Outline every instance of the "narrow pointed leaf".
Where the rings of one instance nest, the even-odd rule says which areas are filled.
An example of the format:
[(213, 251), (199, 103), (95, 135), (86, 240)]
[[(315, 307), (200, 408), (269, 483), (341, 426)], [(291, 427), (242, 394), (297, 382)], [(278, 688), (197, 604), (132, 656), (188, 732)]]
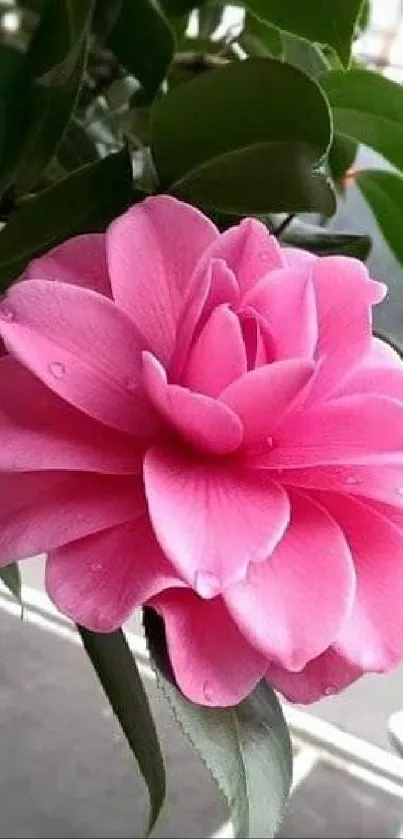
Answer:
[(122, 0), (120, 12), (108, 40), (108, 45), (115, 53), (119, 60), (139, 81), (147, 94), (151, 97), (155, 95), (167, 73), (174, 52), (174, 39), (172, 30), (165, 16), (153, 0)]
[(148, 788), (150, 799), (150, 812), (148, 832), (154, 827), (165, 799), (165, 770), (157, 733), (146, 693), (143, 686), (135, 660), (122, 630), (107, 634), (94, 633), (78, 625), (83, 645), (138, 764)]
[(356, 177), (355, 181), (368, 203), (375, 217), (381, 231), (386, 241), (394, 253), (399, 262), (403, 267), (403, 239), (402, 235), (403, 223), (403, 176), (389, 172), (377, 170), (360, 171)]
[(22, 602), (21, 591), (21, 575), (17, 563), (12, 563), (0, 569), (0, 579), (6, 587), (21, 605)]

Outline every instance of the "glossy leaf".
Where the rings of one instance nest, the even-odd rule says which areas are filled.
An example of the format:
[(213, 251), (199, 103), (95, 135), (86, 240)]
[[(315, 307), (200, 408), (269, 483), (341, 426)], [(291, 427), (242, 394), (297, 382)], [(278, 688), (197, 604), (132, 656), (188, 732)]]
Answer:
[(311, 172), (326, 152), (331, 138), (331, 124), (327, 103), (317, 84), (295, 68), (276, 60), (252, 58), (247, 61), (229, 65), (207, 73), (171, 91), (154, 105), (151, 120), (152, 147), (161, 189), (168, 189), (199, 204), (231, 212), (267, 212), (282, 209), (317, 210), (326, 214), (333, 211), (333, 197), (326, 183)]
[(22, 53), (6, 45), (0, 45), (0, 189), (1, 193), (12, 181), (20, 158), (29, 120), (28, 116), (29, 102), (29, 76), (25, 59)]
[(157, 733), (146, 693), (135, 660), (122, 630), (107, 634), (94, 633), (78, 625), (85, 650), (88, 656), (121, 727), (132, 752), (136, 759), (148, 788), (150, 799), (150, 812), (148, 832), (154, 827), (164, 802), (166, 789), (164, 764)]
[(223, 6), (220, 0), (208, 0), (200, 7), (198, 15), (198, 33), (200, 38), (208, 38), (213, 34), (220, 24), (223, 13)]
[(280, 31), (275, 27), (261, 20), (247, 10), (245, 18), (245, 24), (244, 29), (238, 41), (249, 56), (263, 57), (271, 56), (275, 58), (281, 58), (283, 55), (283, 40)]
[(320, 81), (332, 106), (335, 131), (348, 136), (375, 149), (397, 167), (403, 169), (403, 86), (371, 71), (355, 69), (347, 73), (340, 71), (330, 71), (322, 76)]
[(335, 49), (344, 64), (348, 64), (351, 50), (351, 44), (362, 0), (246, 0), (246, 4), (255, 14), (280, 28), (312, 41), (327, 44)]
[(179, 16), (185, 14), (191, 11), (195, 8), (202, 6), (207, 0), (160, 0), (159, 3), (166, 15)]
[(17, 563), (12, 563), (0, 569), (0, 579), (5, 586), (21, 605), (22, 602), (21, 589), (21, 575)]
[(173, 33), (164, 15), (152, 0), (122, 0), (121, 10), (108, 41), (108, 45), (116, 54), (119, 60), (138, 80), (146, 92), (150, 97), (154, 96), (166, 75), (173, 55), (174, 45)]
[(68, 237), (80, 232), (103, 230), (110, 221), (133, 201), (131, 163), (129, 155), (125, 150), (79, 169), (63, 180), (32, 198), (26, 200), (12, 216), (5, 228), (0, 233), (0, 291), (5, 289), (33, 256), (41, 253)]
[(42, 173), (53, 156), (67, 127), (76, 102), (86, 64), (88, 29), (90, 24), (93, 7), (93, 0), (51, 0), (46, 6), (26, 57), (32, 78), (29, 127), (22, 154), (22, 159), (17, 178), (17, 190), (22, 193), (27, 192), (36, 185)]
[(403, 267), (403, 176), (394, 173), (377, 170), (360, 171), (356, 176), (355, 181), (371, 208), (381, 231), (386, 241), (394, 253), (399, 262)]
[(287, 229), (282, 238), (283, 243), (308, 250), (320, 256), (337, 255), (343, 255), (357, 258), (363, 261), (367, 259), (371, 249), (371, 240), (369, 236), (340, 232), (336, 232), (324, 228), (297, 222)]
[(105, 41), (115, 25), (121, 10), (122, 0), (96, 0), (93, 21), (93, 29), (101, 43)]
[(162, 620), (147, 609), (144, 622), (149, 649), (158, 684), (166, 698), (176, 721), (212, 775), (227, 801), (235, 837), (266, 839), (275, 835), (280, 823), (290, 787), (292, 772), (292, 755), (289, 734), (280, 705), (273, 691), (263, 681), (248, 698), (233, 708), (216, 708), (198, 706), (187, 700), (176, 687), (166, 653)]
[(324, 72), (330, 68), (327, 60), (319, 46), (299, 37), (283, 32), (284, 56), (285, 60), (294, 66), (306, 73), (313, 78), (317, 78)]
[(357, 155), (357, 142), (349, 137), (335, 133), (328, 157), (328, 164), (331, 175), (337, 186), (340, 191), (344, 191), (343, 177), (353, 165)]

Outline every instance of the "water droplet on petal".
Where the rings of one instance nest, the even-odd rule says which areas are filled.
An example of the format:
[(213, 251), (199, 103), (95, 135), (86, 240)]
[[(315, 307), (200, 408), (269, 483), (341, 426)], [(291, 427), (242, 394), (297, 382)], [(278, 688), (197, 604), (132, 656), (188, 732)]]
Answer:
[(352, 476), (347, 476), (345, 479), (345, 484), (351, 486), (356, 486), (360, 484), (361, 480), (355, 476), (351, 475)]
[(335, 694), (336, 692), (337, 694), (337, 689), (335, 685), (331, 684), (328, 684), (324, 689), (324, 693), (326, 696), (330, 696)]
[(211, 703), (214, 701), (214, 691), (211, 685), (207, 680), (203, 684), (203, 695), (206, 701), (206, 702)]
[(101, 571), (102, 571), (103, 566), (102, 563), (98, 562), (93, 562), (95, 563), (91, 563), (90, 568), (92, 572), (97, 573)]
[(206, 571), (197, 571), (195, 577), (195, 588), (198, 594), (203, 598), (208, 599), (216, 596), (220, 593), (221, 585), (219, 577), (214, 573)]
[(59, 379), (63, 378), (66, 372), (65, 366), (62, 362), (54, 361), (49, 364), (49, 371), (55, 378)]
[(13, 321), (15, 317), (15, 314), (11, 307), (7, 303), (4, 303), (0, 304), (0, 319), (4, 321), (9, 322)]
[(396, 492), (399, 496), (403, 496), (403, 487), (398, 487), (396, 490)]

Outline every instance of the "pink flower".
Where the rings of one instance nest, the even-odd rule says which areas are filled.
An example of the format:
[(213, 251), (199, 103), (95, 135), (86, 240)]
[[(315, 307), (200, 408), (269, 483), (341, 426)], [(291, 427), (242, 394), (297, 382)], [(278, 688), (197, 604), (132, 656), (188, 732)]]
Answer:
[(92, 630), (113, 631), (143, 602), (153, 606), (164, 618), (170, 657), (180, 688), (195, 702), (226, 706), (243, 699), (263, 676), (292, 700), (307, 702), (339, 690), (366, 671), (385, 671), (403, 658), (403, 369), (396, 354), (371, 334), (371, 308), (385, 293), (358, 261), (341, 257), (316, 258), (305, 252), (281, 247), (260, 223), (249, 218), (221, 235), (209, 220), (194, 209), (166, 196), (136, 205), (111, 225), (106, 234), (75, 237), (34, 262), (0, 305), (0, 332), (9, 353), (0, 359), (0, 553), (3, 563), (47, 551), (46, 583), (49, 594), (64, 613)]

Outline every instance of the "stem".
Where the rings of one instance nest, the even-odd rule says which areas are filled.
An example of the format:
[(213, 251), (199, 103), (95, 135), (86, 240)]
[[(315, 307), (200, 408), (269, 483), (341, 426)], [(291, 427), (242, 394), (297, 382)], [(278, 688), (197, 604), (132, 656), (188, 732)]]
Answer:
[(295, 213), (290, 213), (279, 226), (278, 228), (273, 231), (274, 235), (278, 238), (282, 237), (281, 236), (285, 231), (294, 219), (296, 215)]

